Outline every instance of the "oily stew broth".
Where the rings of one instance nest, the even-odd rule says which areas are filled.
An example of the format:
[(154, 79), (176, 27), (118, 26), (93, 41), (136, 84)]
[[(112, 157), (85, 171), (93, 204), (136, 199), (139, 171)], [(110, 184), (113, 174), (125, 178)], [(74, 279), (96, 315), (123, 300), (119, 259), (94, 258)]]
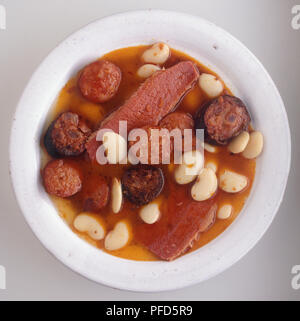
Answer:
[[(109, 53), (102, 57), (118, 65), (122, 71), (122, 80), (117, 95), (108, 102), (100, 104), (91, 103), (84, 98), (79, 91), (77, 84), (79, 73), (67, 83), (60, 93), (56, 102), (50, 113), (45, 129), (46, 130), (51, 121), (64, 111), (71, 111), (80, 114), (92, 129), (96, 129), (98, 124), (110, 112), (124, 103), (139, 86), (143, 80), (137, 76), (137, 70), (142, 64), (141, 55), (148, 46), (136, 46), (117, 50)], [(229, 219), (223, 220), (216, 219), (215, 224), (196, 241), (190, 251), (196, 250), (218, 236), (231, 224), (241, 210), (249, 194), (255, 174), (255, 160), (249, 160), (237, 155), (233, 155), (224, 147), (219, 147), (219, 152), (214, 154), (205, 152), (205, 162), (214, 161), (220, 171), (224, 168), (231, 169), (248, 177), (249, 185), (247, 189), (237, 194), (231, 194), (218, 190), (217, 202), (219, 206), (226, 203), (233, 205), (233, 212)], [(159, 260), (156, 256), (135, 240), (135, 231), (142, 222), (138, 214), (139, 208), (125, 200), (121, 212), (114, 214), (108, 204), (99, 214), (105, 222), (107, 231), (111, 230), (118, 221), (125, 220), (129, 222), (131, 227), (131, 239), (127, 246), (119, 250), (108, 252), (119, 257), (136, 260)], [(83, 212), (81, 191), (79, 193), (67, 199), (51, 196), (53, 201), (61, 216), (79, 236), (95, 246), (104, 250), (103, 241), (95, 241), (88, 236), (75, 230), (72, 224), (76, 215)], [(84, 176), (83, 184), (93, 176), (100, 174), (108, 178), (113, 177), (121, 178), (124, 171), (129, 165), (104, 165), (92, 164), (89, 160), (87, 154), (74, 158), (83, 170)], [(177, 110), (187, 112), (193, 115), (199, 107), (208, 100), (197, 84), (183, 99), (178, 106)], [(201, 72), (215, 74), (194, 59), (183, 53), (172, 49), (170, 57), (163, 67), (167, 68), (183, 60), (191, 60), (195, 62)], [(172, 165), (161, 165), (165, 178), (166, 184), (160, 196), (161, 203), (167, 198), (171, 185), (175, 183), (171, 170)], [(42, 159), (43, 167), (50, 158), (42, 145)], [(225, 85), (225, 91), (231, 95), (230, 91)], [(191, 188), (189, 183), (185, 188)]]

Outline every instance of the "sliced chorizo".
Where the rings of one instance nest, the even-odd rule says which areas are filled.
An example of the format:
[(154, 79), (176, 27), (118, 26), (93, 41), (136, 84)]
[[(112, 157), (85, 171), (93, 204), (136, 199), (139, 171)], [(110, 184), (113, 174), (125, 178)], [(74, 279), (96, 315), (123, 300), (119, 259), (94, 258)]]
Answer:
[(86, 66), (81, 73), (78, 83), (79, 88), (83, 96), (89, 100), (96, 103), (101, 103), (105, 102), (109, 100), (115, 95), (118, 90), (121, 80), (122, 76), (120, 68), (111, 62), (104, 60), (98, 60)]
[(75, 194), (81, 190), (82, 186), (82, 175), (80, 169), (74, 163), (67, 160), (60, 159), (56, 159), (49, 162), (42, 171), (43, 183), (46, 190), (49, 194), (64, 198), (69, 197)]
[[(160, 126), (167, 129), (171, 132), (174, 129), (179, 129), (181, 132), (182, 136), (186, 141), (186, 149), (188, 145), (192, 150), (195, 146), (195, 142), (196, 142), (195, 138), (194, 127), (194, 121), (191, 115), (187, 113), (181, 112), (172, 112), (160, 121), (159, 126)], [(181, 152), (184, 148), (184, 141), (178, 142), (171, 137), (171, 141), (173, 145), (173, 149), (174, 149), (176, 153), (178, 151), (180, 155), (182, 153)], [(188, 129), (192, 130), (192, 136), (184, 136), (184, 129)], [(188, 139), (192, 139), (191, 143)]]
[[(168, 132), (163, 131), (161, 127), (157, 126), (146, 126), (139, 128), (146, 132), (147, 136), (147, 140), (141, 144), (136, 156), (140, 157), (142, 164), (156, 164), (169, 163), (172, 157), (173, 151), (173, 140), (171, 140)], [(128, 145), (129, 149), (136, 143), (140, 140), (135, 141), (129, 141)], [(148, 157), (141, 157), (141, 152), (144, 156), (147, 151)], [(153, 142), (159, 142), (156, 146)], [(153, 153), (153, 160), (151, 157), (151, 153)], [(160, 135), (158, 137), (154, 135)]]
[(223, 95), (213, 100), (201, 108), (201, 110), (197, 113), (195, 121), (196, 128), (200, 128), (205, 129), (205, 139), (209, 142), (224, 145), (228, 143), (230, 139), (240, 134), (243, 130), (247, 130), (249, 124), (251, 119), (246, 107), (242, 100), (236, 97), (228, 95)]
[(107, 205), (109, 198), (109, 186), (107, 181), (103, 176), (99, 175), (98, 176), (94, 176), (85, 181), (82, 193), (83, 193), (83, 204), (84, 210), (93, 212), (98, 211), (105, 207)]
[(90, 129), (82, 118), (78, 114), (71, 112), (65, 112), (61, 114), (52, 122), (47, 131), (44, 138), (44, 144), (47, 151), (52, 157), (69, 156), (78, 156), (84, 152), (87, 139), (91, 133)]
[(161, 169), (150, 165), (138, 165), (127, 169), (122, 178), (122, 182), (123, 192), (124, 196), (131, 202), (139, 206), (144, 205), (150, 202), (158, 196), (161, 192), (163, 188), (164, 184), (164, 177)]
[(187, 113), (181, 112), (172, 112), (160, 121), (159, 126), (167, 129), (171, 132), (173, 129), (177, 128), (181, 130), (182, 135), (184, 135), (184, 129), (194, 129), (194, 121), (191, 115)]

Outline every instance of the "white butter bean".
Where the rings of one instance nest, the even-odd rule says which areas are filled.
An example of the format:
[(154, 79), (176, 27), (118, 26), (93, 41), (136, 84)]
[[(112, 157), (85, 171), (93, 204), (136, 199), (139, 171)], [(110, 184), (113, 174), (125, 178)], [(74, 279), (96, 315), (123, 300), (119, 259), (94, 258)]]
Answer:
[(215, 173), (212, 169), (208, 168), (203, 168), (198, 177), (191, 190), (191, 194), (193, 199), (197, 201), (203, 201), (208, 199), (213, 196), (217, 189), (218, 185), (218, 181)]
[(209, 162), (207, 162), (205, 166), (207, 168), (209, 168), (212, 169), (216, 174), (217, 170), (217, 164), (215, 162), (211, 161)]
[(229, 143), (228, 148), (228, 149), (230, 152), (235, 154), (240, 153), (244, 151), (249, 141), (250, 136), (248, 132), (247, 131), (243, 131)]
[(187, 184), (191, 182), (195, 179), (202, 168), (203, 166), (203, 157), (201, 153), (199, 151), (195, 150), (196, 151), (190, 151), (183, 154), (182, 163), (176, 169), (174, 173), (175, 181), (179, 184)]
[(222, 82), (215, 77), (215, 76), (210, 74), (202, 73), (199, 78), (199, 85), (200, 87), (206, 94), (208, 96), (211, 98), (217, 97), (218, 96), (222, 93), (224, 88)]
[(212, 153), (216, 153), (218, 151), (217, 147), (207, 143), (204, 143), (204, 149), (208, 152)]
[(141, 218), (144, 222), (148, 224), (152, 224), (156, 222), (159, 219), (160, 215), (159, 205), (155, 202), (151, 203), (150, 203), (142, 207), (139, 214)]
[(245, 158), (249, 159), (253, 159), (259, 156), (262, 151), (263, 147), (263, 137), (262, 133), (258, 131), (253, 131), (255, 132), (250, 133), (250, 138), (248, 144), (242, 154)]
[(151, 64), (145, 64), (138, 69), (137, 74), (139, 77), (143, 78), (147, 78), (149, 77), (157, 71), (161, 69), (159, 66)]
[(105, 249), (110, 250), (110, 251), (117, 250), (123, 247), (128, 243), (129, 239), (129, 232), (128, 227), (126, 223), (121, 221), (116, 224), (113, 230), (108, 233), (105, 239), (104, 243)]
[(107, 160), (110, 164), (115, 164), (119, 163), (123, 160), (124, 160), (127, 155), (127, 143), (123, 137), (118, 134), (114, 132), (105, 132), (103, 136), (103, 144), (106, 152), (106, 156)]
[(157, 43), (152, 46), (152, 47), (148, 49), (143, 53), (142, 58), (146, 63), (161, 64), (165, 63), (169, 57), (170, 53), (170, 49), (169, 48), (166, 44), (162, 43)]
[(104, 238), (105, 234), (105, 230), (104, 225), (100, 218), (96, 218), (96, 217), (88, 213), (80, 213), (75, 219), (73, 223), (74, 226), (78, 231), (87, 233), (92, 239), (96, 240), (100, 240)]
[(111, 195), (111, 202), (112, 210), (114, 213), (118, 213), (120, 211), (122, 204), (122, 198), (123, 200), (122, 193), (122, 186), (120, 180), (116, 178), (113, 178), (112, 184)]
[(217, 218), (220, 219), (226, 219), (230, 217), (232, 213), (233, 208), (232, 207), (230, 204), (226, 204), (226, 205), (221, 206), (218, 211), (217, 214)]
[(245, 189), (248, 184), (248, 180), (246, 176), (242, 175), (239, 174), (229, 170), (225, 170), (220, 176), (220, 182), (219, 180), (220, 188), (224, 191), (230, 193), (236, 193), (241, 191)]

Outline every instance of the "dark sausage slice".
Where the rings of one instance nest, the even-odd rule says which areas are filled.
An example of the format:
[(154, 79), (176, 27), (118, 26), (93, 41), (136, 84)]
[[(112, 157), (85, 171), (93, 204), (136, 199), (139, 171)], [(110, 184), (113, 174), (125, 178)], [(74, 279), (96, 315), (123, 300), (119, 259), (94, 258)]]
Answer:
[(49, 194), (64, 198), (69, 197), (75, 194), (81, 190), (82, 184), (81, 173), (78, 167), (72, 162), (60, 159), (50, 161), (43, 170), (42, 174), (44, 186), (46, 190)]
[(88, 179), (85, 183), (83, 189), (83, 202), (84, 210), (88, 211), (92, 211), (92, 212), (101, 210), (103, 208), (107, 205), (109, 197), (109, 186), (105, 178), (104, 177), (99, 175)]
[(210, 142), (222, 145), (226, 144), (232, 138), (240, 134), (243, 130), (247, 130), (249, 124), (251, 119), (246, 107), (244, 103), (239, 98), (228, 95), (223, 95), (213, 100), (201, 109), (199, 113), (196, 117), (196, 128), (204, 128), (206, 140)]
[(183, 136), (184, 134), (184, 129), (194, 129), (194, 121), (191, 115), (188, 114), (183, 112), (174, 112), (169, 114), (166, 117), (160, 121), (159, 126), (167, 129), (171, 132), (173, 129), (178, 128), (181, 130)]
[(122, 76), (120, 68), (114, 64), (110, 62), (105, 60), (96, 61), (86, 66), (83, 70), (78, 81), (78, 85), (83, 96), (89, 100), (96, 103), (102, 103), (107, 101), (111, 99), (116, 93), (119, 87), (121, 80)]
[(161, 169), (150, 165), (138, 165), (130, 168), (125, 172), (122, 179), (123, 193), (126, 198), (131, 202), (137, 205), (142, 205), (146, 204), (150, 202), (158, 196), (162, 190), (164, 183), (164, 177)]
[(69, 156), (77, 156), (83, 153), (85, 149), (85, 145), (88, 138), (91, 132), (90, 128), (86, 124), (76, 113), (68, 112), (64, 112), (56, 119), (52, 122), (48, 129), (44, 138), (44, 143), (45, 147), (48, 152), (52, 157)]

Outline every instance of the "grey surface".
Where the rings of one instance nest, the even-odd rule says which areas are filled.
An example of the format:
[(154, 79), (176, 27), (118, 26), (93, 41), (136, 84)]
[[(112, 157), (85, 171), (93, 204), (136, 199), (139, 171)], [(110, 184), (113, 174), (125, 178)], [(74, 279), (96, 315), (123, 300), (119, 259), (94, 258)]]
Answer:
[[(164, 300), (241, 299), (300, 300), (300, 290), (293, 290), (291, 286), (291, 269), (293, 265), (300, 264), (300, 194), (300, 162), (300, 128), (299, 124), (300, 108), (300, 30), (296, 31), (291, 28), (291, 9), (298, 1), (276, 0), (212, 0), (208, 1), (194, 0), (175, 1), (171, 0), (158, 1), (136, 0), (70, 0), (66, 1), (56, 0), (47, 1), (31, 0), (24, 1), (12, 0), (0, 0), (0, 4), (5, 5), (7, 13), (7, 27), (5, 31), (0, 30), (0, 143), (1, 148), (0, 185), (0, 265), (5, 266), (7, 273), (7, 290), (0, 290), (0, 300), (25, 299), (77, 299), (108, 300)], [(47, 252), (33, 234), (23, 218), (14, 198), (8, 172), (8, 151), (10, 124), (17, 103), (24, 88), (32, 73), (48, 52), (68, 35), (93, 20), (118, 12), (146, 8), (158, 8), (185, 12), (201, 16), (221, 26), (242, 41), (261, 61), (269, 72), (278, 87), (286, 106), (292, 134), (292, 165), (287, 190), (281, 207), (272, 225), (260, 242), (241, 260), (231, 268), (210, 280), (188, 288), (170, 292), (145, 294), (120, 291), (96, 284), (80, 276), (68, 269)], [(271, 112), (273, 106), (266, 106)], [(266, 191), (266, 198), (271, 191)]]

